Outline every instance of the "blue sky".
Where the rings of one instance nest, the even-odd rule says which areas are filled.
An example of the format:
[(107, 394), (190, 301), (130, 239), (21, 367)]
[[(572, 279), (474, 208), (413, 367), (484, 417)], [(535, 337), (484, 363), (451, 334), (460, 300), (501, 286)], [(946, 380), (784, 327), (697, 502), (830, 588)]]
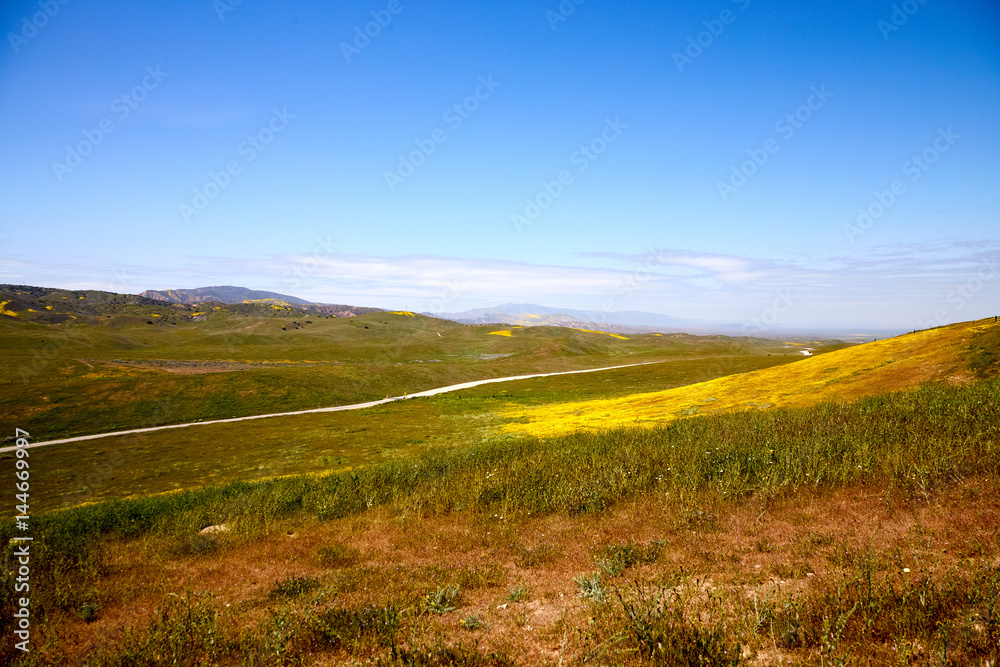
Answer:
[(748, 0), (707, 2), (411, 2), (407, 0), (325, 3), (206, 0), (134, 4), (39, 0), (5, 3), (0, 15), (0, 178), (0, 282), (109, 289), (125, 292), (231, 283), (329, 302), (451, 312), (510, 301), (603, 311), (640, 310), (727, 322), (746, 322), (765, 313), (783, 293), (791, 303), (774, 319), (776, 327), (828, 323), (905, 329), (998, 314), (1000, 304), (1000, 7), (986, 0), (823, 3)]

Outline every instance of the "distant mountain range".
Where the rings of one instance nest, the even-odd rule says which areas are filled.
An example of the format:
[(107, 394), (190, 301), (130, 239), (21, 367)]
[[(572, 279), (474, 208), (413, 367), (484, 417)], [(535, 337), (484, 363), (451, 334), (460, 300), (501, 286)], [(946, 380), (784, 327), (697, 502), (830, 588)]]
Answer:
[(349, 317), (374, 312), (384, 312), (379, 308), (311, 302), (297, 297), (273, 292), (256, 290), (235, 286), (212, 286), (192, 289), (148, 290), (141, 293), (142, 297), (172, 303), (191, 304), (196, 303), (219, 302), (226, 304), (234, 304), (264, 301), (276, 302), (339, 317)]
[(305, 305), (311, 302), (296, 297), (267, 291), (253, 290), (247, 288), (234, 286), (212, 286), (192, 289), (160, 290), (149, 290), (142, 292), (139, 296), (174, 303), (201, 303), (211, 301), (216, 301), (226, 304), (240, 303), (250, 300), (257, 300), (270, 299), (282, 301), (294, 305)]
[(433, 316), (468, 324), (503, 323), (526, 326), (559, 326), (592, 329), (617, 333), (667, 332), (714, 333), (725, 330), (731, 333), (741, 330), (741, 326), (736, 324), (726, 325), (699, 320), (685, 319), (661, 314), (638, 311), (611, 312), (553, 308), (534, 304), (515, 304), (509, 303), (491, 308), (473, 309), (455, 313), (423, 313)]
[(831, 323), (821, 323), (807, 327), (779, 327), (757, 330), (748, 328), (745, 324), (681, 318), (667, 315), (640, 311), (609, 312), (551, 308), (535, 304), (515, 304), (509, 303), (491, 308), (473, 309), (461, 312), (424, 314), (469, 324), (502, 323), (526, 326), (562, 326), (621, 333), (676, 332), (738, 336), (781, 337), (836, 337), (844, 340), (859, 341), (872, 337), (883, 338), (898, 335), (905, 330), (891, 330), (875, 327), (870, 324), (843, 325)]
[[(883, 338), (900, 334), (904, 330), (889, 330), (866, 324), (849, 324), (819, 323), (813, 326), (777, 327), (772, 329), (750, 330), (745, 324), (681, 318), (663, 314), (640, 311), (610, 312), (548, 307), (535, 304), (521, 304), (507, 303), (495, 307), (473, 309), (460, 312), (426, 312), (422, 314), (467, 324), (503, 323), (524, 326), (560, 326), (627, 334), (657, 332), (772, 337), (836, 337), (845, 340), (864, 340), (870, 337)], [(213, 286), (191, 289), (147, 290), (139, 296), (174, 303), (192, 304), (212, 301), (233, 304), (273, 301), (303, 309), (341, 317), (385, 311), (379, 308), (312, 302), (290, 295), (235, 286)]]
[[(385, 310), (380, 308), (311, 302), (291, 295), (234, 286), (214, 286), (191, 289), (147, 290), (139, 295), (119, 294), (94, 290), (66, 290), (58, 288), (0, 284), (0, 315), (14, 316), (41, 323), (54, 324), (76, 318), (123, 314), (147, 316), (164, 304), (191, 307), (213, 303), (228, 306), (231, 311), (247, 315), (271, 312), (275, 305), (337, 317), (351, 317)], [(749, 330), (742, 324), (712, 322), (639, 311), (606, 312), (555, 308), (532, 304), (504, 304), (491, 308), (482, 308), (453, 313), (427, 312), (422, 314), (465, 324), (508, 324), (524, 326), (558, 326), (625, 334), (656, 333), (686, 333), (700, 335), (754, 336), (762, 338), (835, 338), (850, 342), (887, 338), (907, 332), (901, 329), (885, 329), (866, 324), (818, 323), (808, 327), (776, 327), (772, 329)]]

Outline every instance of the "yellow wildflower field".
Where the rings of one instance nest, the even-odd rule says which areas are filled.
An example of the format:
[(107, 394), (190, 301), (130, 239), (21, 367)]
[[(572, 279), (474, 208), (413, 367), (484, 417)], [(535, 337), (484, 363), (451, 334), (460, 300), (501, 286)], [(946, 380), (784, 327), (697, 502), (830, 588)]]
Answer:
[(599, 430), (628, 425), (656, 425), (686, 416), (785, 406), (806, 406), (828, 401), (846, 400), (903, 389), (933, 380), (965, 381), (959, 358), (971, 335), (998, 324), (966, 323), (926, 330), (843, 349), (787, 364), (662, 391), (636, 394), (624, 397), (560, 403), (534, 407), (510, 406), (503, 411), (503, 416), (514, 421), (504, 425), (503, 431), (541, 436), (555, 436), (582, 430)]

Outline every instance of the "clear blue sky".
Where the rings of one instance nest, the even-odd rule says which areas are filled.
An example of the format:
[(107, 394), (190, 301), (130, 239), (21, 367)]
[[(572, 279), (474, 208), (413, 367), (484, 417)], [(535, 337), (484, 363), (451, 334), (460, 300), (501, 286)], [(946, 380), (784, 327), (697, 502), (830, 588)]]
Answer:
[(0, 282), (112, 289), (124, 292), (232, 283), (330, 302), (450, 312), (512, 301), (597, 310), (640, 310), (736, 323), (758, 317), (786, 294), (777, 324), (863, 323), (908, 329), (929, 321), (957, 321), (1000, 313), (1000, 163), (1000, 6), (989, 0), (936, 0), (893, 2), (810, 3), (750, 0), (631, 2), (532, 0), (511, 3), (386, 0), (329, 3), (184, 0), (170, 3), (4, 2), (0, 59)]

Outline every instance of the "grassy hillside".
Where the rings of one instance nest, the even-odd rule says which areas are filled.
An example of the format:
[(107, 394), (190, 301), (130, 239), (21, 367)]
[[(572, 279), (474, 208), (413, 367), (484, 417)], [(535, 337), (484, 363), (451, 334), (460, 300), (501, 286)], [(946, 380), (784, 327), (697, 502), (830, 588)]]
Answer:
[[(471, 379), (652, 361), (660, 363), (592, 374), (538, 378), (393, 403), (363, 411), (307, 415), (106, 438), (30, 450), (33, 655), (16, 655), (11, 642), (0, 643), (0, 663), (111, 665), (381, 664), (385, 665), (742, 664), (993, 665), (1000, 657), (1000, 327), (992, 322), (967, 323), (858, 346), (675, 335), (620, 336), (548, 327), (464, 326), (402, 312), (314, 320), (272, 302), (189, 312), (140, 303), (113, 303), (111, 312), (83, 313), (59, 322), (34, 321), (19, 310), (0, 318), (0, 340), (11, 377), (27, 367), (31, 376), (0, 385), (4, 418), (41, 440), (69, 433), (315, 405), (319, 401), (348, 402)], [(14, 525), (3, 523), (1, 587), (15, 584)], [(12, 636), (13, 597), (0, 597), (0, 635)], [(0, 469), (8, 478), (15, 457), (1, 454)]]
[(966, 323), (918, 332), (801, 359), (793, 364), (724, 377), (679, 388), (600, 400), (576, 401), (529, 408), (520, 407), (507, 410), (504, 416), (514, 421), (505, 427), (505, 431), (530, 433), (539, 436), (570, 433), (582, 429), (598, 429), (631, 424), (652, 425), (695, 414), (711, 414), (738, 410), (813, 405), (824, 401), (853, 399), (911, 387), (933, 381), (962, 384), (995, 365), (1000, 326), (992, 320), (975, 323)]
[[(601, 372), (599, 379), (577, 374), (482, 386), (455, 393), (393, 403), (362, 411), (315, 414), (190, 428), (72, 443), (42, 448), (33, 454), (39, 464), (33, 480), (40, 508), (48, 509), (100, 499), (189, 488), (236, 479), (252, 480), (290, 474), (342, 470), (416, 455), (430, 447), (462, 447), (472, 445), (496, 432), (503, 422), (499, 415), (507, 404), (538, 405), (582, 396), (599, 397), (620, 396), (653, 388), (676, 386), (789, 361), (784, 357), (738, 356), (702, 359), (681, 359), (658, 364)], [(165, 413), (159, 422), (173, 416)]]
[(109, 293), (56, 291), (38, 295), (9, 293), (3, 298), (8, 315), (0, 315), (0, 347), (5, 371), (0, 378), (0, 417), (47, 440), (159, 424), (297, 410), (362, 402), (475, 379), (606, 366), (636, 361), (778, 356), (787, 361), (795, 351), (775, 341), (677, 335), (616, 338), (604, 334), (552, 327), (509, 330), (510, 336), (489, 335), (496, 327), (462, 325), (447, 321), (401, 313), (373, 313), (347, 318), (327, 317), (272, 303), (186, 306)]
[[(696, 417), (653, 428), (629, 428), (543, 440), (500, 437), (466, 449), (437, 449), (414, 458), (326, 476), (293, 477), (86, 506), (35, 518), (34, 611), (46, 643), (40, 664), (58, 664), (89, 655), (89, 664), (342, 664), (346, 661), (391, 664), (746, 664), (858, 662), (869, 664), (985, 664), (1000, 657), (1000, 544), (996, 533), (1000, 464), (1000, 381), (991, 378), (952, 388), (942, 384), (836, 404)], [(9, 624), (11, 599), (0, 618)], [(225, 531), (199, 532), (214, 524)]]

